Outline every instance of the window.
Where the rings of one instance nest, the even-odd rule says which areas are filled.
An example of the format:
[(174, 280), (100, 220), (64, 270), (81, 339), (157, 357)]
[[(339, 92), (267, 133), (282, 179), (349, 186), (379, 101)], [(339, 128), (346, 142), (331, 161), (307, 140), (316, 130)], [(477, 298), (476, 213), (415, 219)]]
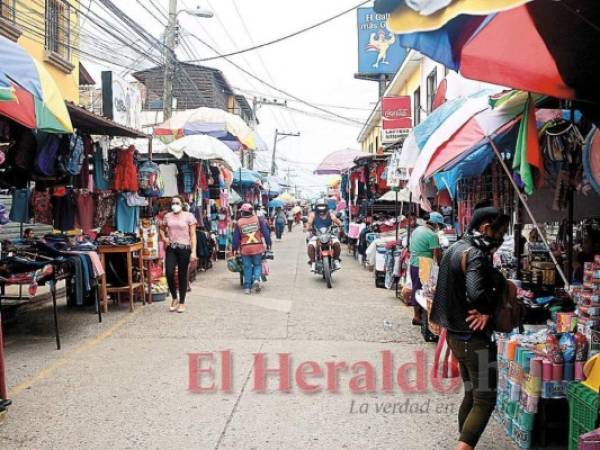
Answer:
[(15, 4), (15, 0), (0, 0), (0, 18), (4, 19), (12, 23), (16, 22), (15, 21), (15, 9), (14, 11)]
[(421, 119), (421, 93), (420, 88), (418, 88), (414, 91), (413, 98), (413, 126), (417, 126), (420, 123)]
[(433, 104), (436, 92), (437, 86), (437, 68), (433, 68), (435, 69), (427, 76), (426, 88), (427, 86), (427, 112), (431, 112), (433, 108)]
[(70, 61), (70, 17), (69, 6), (61, 0), (46, 0), (46, 20), (45, 49), (49, 52), (59, 56), (66, 61)]

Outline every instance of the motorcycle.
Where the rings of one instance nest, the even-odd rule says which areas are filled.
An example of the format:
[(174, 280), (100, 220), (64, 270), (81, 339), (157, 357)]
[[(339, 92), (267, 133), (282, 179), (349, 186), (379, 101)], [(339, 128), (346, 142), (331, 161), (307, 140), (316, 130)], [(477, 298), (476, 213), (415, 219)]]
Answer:
[(334, 266), (334, 256), (333, 243), (334, 227), (330, 227), (328, 228), (322, 228), (316, 231), (316, 248), (315, 273), (322, 276), (326, 283), (328, 289), (332, 289), (332, 273), (335, 271)]

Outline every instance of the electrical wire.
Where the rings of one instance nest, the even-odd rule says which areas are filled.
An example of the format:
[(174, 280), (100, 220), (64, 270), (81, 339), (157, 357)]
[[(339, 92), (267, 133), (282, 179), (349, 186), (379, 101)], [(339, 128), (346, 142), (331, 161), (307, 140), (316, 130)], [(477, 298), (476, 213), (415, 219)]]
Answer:
[[(313, 104), (279, 88), (269, 83), (232, 61), (227, 57), (223, 57), (227, 62), (255, 80), (264, 85), (305, 105), (320, 111), (348, 122), (363, 126), (364, 122), (352, 119)], [(210, 49), (214, 52), (218, 54), (218, 51), (212, 46), (194, 34), (191, 36)]]
[(241, 54), (256, 50), (275, 44), (279, 43), (307, 32), (333, 21), (355, 10), (360, 7), (370, 3), (370, 0), (362, 2), (351, 8), (345, 10), (335, 15), (320, 21), (310, 26), (301, 29), (289, 34), (276, 39), (259, 44), (248, 48), (235, 51), (224, 54), (220, 54), (216, 56), (208, 58), (205, 58), (186, 62), (205, 62), (223, 58), (225, 58)]

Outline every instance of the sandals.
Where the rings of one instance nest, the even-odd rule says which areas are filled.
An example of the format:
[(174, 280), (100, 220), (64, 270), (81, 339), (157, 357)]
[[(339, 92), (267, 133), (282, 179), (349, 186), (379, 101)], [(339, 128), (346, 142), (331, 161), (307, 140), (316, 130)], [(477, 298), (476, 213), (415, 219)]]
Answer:
[(169, 309), (170, 312), (174, 312), (177, 311), (179, 304), (179, 303), (178, 299), (173, 299), (171, 303), (171, 305)]

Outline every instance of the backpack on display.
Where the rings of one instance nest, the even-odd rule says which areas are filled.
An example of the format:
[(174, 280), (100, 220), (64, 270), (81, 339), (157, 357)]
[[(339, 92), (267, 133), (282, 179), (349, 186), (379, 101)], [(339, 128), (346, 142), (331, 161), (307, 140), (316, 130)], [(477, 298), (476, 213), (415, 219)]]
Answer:
[(38, 147), (35, 159), (34, 168), (39, 174), (50, 177), (55, 176), (57, 172), (57, 159), (64, 141), (61, 137), (55, 134), (43, 133), (38, 133), (37, 139)]
[(164, 189), (164, 185), (162, 177), (160, 173), (159, 166), (155, 163), (151, 161), (146, 161), (138, 168), (138, 174), (139, 194), (145, 197), (160, 197), (162, 194)]
[(14, 165), (19, 168), (26, 171), (30, 171), (33, 167), (35, 157), (37, 148), (37, 143), (36, 138), (33, 132), (29, 130), (24, 130), (17, 139), (13, 149), (12, 147)]
[(72, 133), (69, 140), (69, 144), (64, 147), (63, 151), (59, 157), (59, 167), (66, 175), (78, 175), (81, 171), (84, 158), (84, 145), (82, 137)]

